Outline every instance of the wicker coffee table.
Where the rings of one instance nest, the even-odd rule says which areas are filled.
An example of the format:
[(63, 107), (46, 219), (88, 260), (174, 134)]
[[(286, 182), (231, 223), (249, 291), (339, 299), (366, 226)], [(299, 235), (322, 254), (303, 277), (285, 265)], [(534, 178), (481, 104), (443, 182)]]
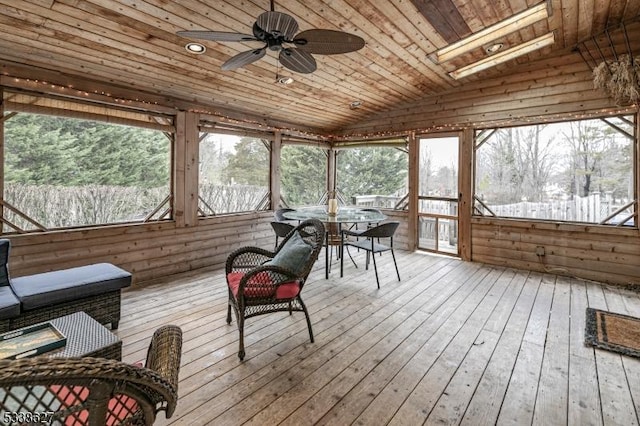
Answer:
[(97, 357), (121, 360), (122, 354), (122, 341), (109, 330), (84, 312), (78, 312), (72, 314), (57, 318), (50, 321), (60, 332), (66, 336), (67, 340), (65, 347), (42, 355), (53, 357)]

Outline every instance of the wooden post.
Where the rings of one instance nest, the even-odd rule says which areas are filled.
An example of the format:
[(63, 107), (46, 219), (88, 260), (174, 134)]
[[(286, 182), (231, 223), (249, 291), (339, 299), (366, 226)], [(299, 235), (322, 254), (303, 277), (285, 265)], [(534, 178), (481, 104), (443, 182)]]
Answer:
[(198, 186), (199, 136), (198, 124), (199, 120), (199, 114), (180, 110), (176, 117), (176, 136), (174, 146), (174, 171), (173, 205), (174, 217), (177, 227), (195, 226), (198, 222)]
[(410, 251), (416, 250), (418, 246), (418, 216), (419, 166), (419, 160), (420, 156), (419, 149), (419, 144), (415, 132), (410, 132), (408, 136), (409, 161), (408, 182), (408, 190), (409, 194), (408, 201), (408, 227), (407, 244)]
[[(4, 171), (5, 157), (4, 130), (5, 125), (4, 108), (4, 95), (3, 88), (4, 87), (0, 86), (0, 201), (4, 202), (4, 179), (5, 175)], [(0, 204), (0, 218), (4, 218), (4, 213), (3, 204)], [(0, 222), (0, 234), (4, 233), (4, 226), (3, 222)]]
[(474, 130), (471, 128), (467, 128), (460, 134), (459, 145), (459, 193), (458, 200), (459, 204), (458, 209), (458, 239), (459, 255), (463, 260), (470, 261), (472, 257), (471, 220), (473, 209), (473, 183), (474, 175), (473, 171), (474, 157)]
[(270, 207), (273, 211), (280, 207), (281, 189), (281, 163), (282, 141), (281, 131), (277, 130), (274, 133), (274, 138), (271, 144), (270, 161)]
[(640, 127), (640, 110), (635, 111), (635, 121), (636, 125), (634, 142), (633, 149), (633, 175), (635, 180), (634, 191), (634, 198), (636, 201), (635, 209), (636, 215), (634, 224), (637, 226), (640, 219), (640, 202), (637, 197), (640, 197)]

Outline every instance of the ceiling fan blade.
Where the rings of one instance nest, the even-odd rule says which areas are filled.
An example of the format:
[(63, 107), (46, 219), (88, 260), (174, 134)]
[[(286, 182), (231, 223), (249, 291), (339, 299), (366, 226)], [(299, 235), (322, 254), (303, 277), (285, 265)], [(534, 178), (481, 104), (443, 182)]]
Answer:
[(316, 62), (312, 55), (306, 52), (300, 51), (297, 49), (282, 49), (279, 55), (279, 62), (285, 67), (296, 72), (306, 74), (314, 72), (317, 68)]
[(201, 39), (214, 41), (235, 42), (253, 41), (257, 40), (255, 36), (246, 34), (214, 31), (197, 30), (195, 31), (178, 31), (176, 34), (183, 37)]
[(289, 15), (281, 12), (267, 11), (258, 16), (256, 23), (262, 30), (275, 36), (276, 37), (283, 36), (285, 40), (291, 40), (292, 38), (298, 30), (298, 25), (295, 19)]
[(324, 29), (311, 29), (300, 33), (292, 40), (298, 50), (310, 53), (327, 55), (347, 53), (359, 50), (365, 45), (365, 41), (360, 37), (346, 32)]
[(225, 62), (222, 66), (222, 70), (232, 70), (247, 65), (256, 61), (265, 56), (266, 48), (256, 49), (244, 52), (234, 56)]

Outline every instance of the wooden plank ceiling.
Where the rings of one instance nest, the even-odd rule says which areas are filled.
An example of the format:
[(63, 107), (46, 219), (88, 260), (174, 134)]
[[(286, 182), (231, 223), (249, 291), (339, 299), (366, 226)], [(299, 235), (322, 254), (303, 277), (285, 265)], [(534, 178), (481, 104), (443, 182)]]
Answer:
[[(189, 40), (175, 34), (181, 30), (208, 30), (249, 33), (256, 17), (270, 8), (268, 0), (180, 0), (0, 0), (0, 63), (5, 70), (18, 63), (54, 70), (68, 77), (71, 85), (75, 75), (168, 97), (194, 102), (210, 107), (238, 111), (250, 117), (266, 118), (322, 133), (338, 130), (376, 114), (428, 96), (439, 94), (484, 77), (513, 71), (515, 64), (530, 61), (571, 48), (579, 41), (601, 32), (606, 28), (638, 17), (640, 0), (547, 0), (550, 17), (500, 39), (505, 45), (503, 50), (553, 31), (556, 42), (551, 46), (471, 76), (456, 80), (447, 73), (489, 55), (481, 48), (439, 65), (434, 59), (435, 51), (537, 4), (541, 0), (413, 0), (409, 1), (347, 0), (283, 0), (275, 2), (275, 10), (289, 14), (297, 20), (301, 31), (316, 28), (334, 29), (360, 35), (367, 45), (357, 52), (327, 56), (315, 55), (319, 67), (313, 74), (299, 74), (280, 68), (280, 75), (291, 75), (296, 81), (287, 86), (275, 83), (278, 63), (273, 52), (251, 65), (232, 71), (221, 71), (220, 66), (233, 55), (262, 45), (255, 42), (238, 43), (205, 41), (206, 53), (202, 55), (189, 54), (184, 47)], [(352, 101), (362, 102), (361, 108), (350, 108)]]

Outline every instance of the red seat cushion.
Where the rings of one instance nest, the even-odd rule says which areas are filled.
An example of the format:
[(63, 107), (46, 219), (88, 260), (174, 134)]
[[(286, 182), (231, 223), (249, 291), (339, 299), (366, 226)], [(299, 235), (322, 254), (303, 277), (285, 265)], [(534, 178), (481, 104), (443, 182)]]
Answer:
[[(265, 273), (256, 275), (257, 281), (247, 283), (244, 289), (244, 293), (245, 297), (254, 298), (256, 297), (265, 298), (273, 297), (275, 288), (275, 299), (290, 299), (295, 297), (299, 294), (300, 286), (297, 280), (284, 283), (277, 286), (272, 285), (269, 275)], [(227, 275), (227, 282), (233, 294), (237, 299), (240, 282), (245, 274), (242, 272), (232, 272)]]
[[(107, 417), (105, 423), (108, 426), (119, 424), (138, 409), (138, 404), (135, 399), (123, 394), (117, 394), (109, 400), (107, 413)], [(55, 394), (63, 407), (70, 407), (81, 403), (85, 401), (89, 395), (89, 390), (82, 386), (74, 386), (52, 385), (48, 389)], [(65, 419), (65, 426), (86, 425), (89, 414), (87, 410), (82, 410), (69, 415)]]

